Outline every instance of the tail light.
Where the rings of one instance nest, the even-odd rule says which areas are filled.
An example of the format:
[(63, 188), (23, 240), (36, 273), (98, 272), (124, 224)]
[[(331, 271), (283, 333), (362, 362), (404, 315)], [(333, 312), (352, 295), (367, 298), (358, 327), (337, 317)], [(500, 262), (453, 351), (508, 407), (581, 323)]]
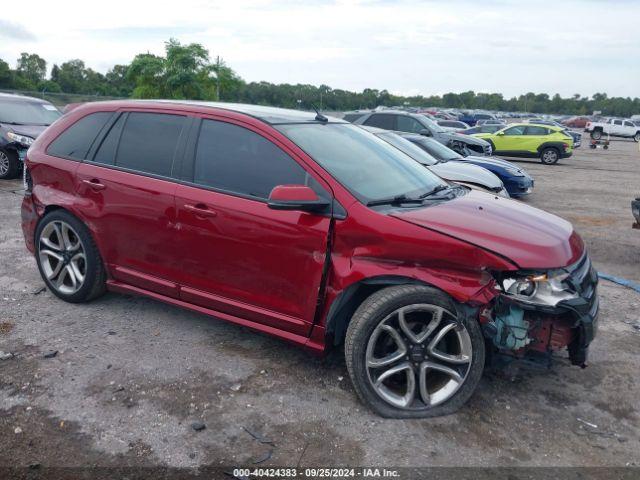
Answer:
[(565, 143), (563, 143), (563, 147), (565, 151), (568, 151), (569, 147), (569, 145)]
[(31, 195), (33, 185), (32, 180), (29, 169), (28, 168), (25, 161), (23, 165), (23, 181), (24, 195), (27, 196)]

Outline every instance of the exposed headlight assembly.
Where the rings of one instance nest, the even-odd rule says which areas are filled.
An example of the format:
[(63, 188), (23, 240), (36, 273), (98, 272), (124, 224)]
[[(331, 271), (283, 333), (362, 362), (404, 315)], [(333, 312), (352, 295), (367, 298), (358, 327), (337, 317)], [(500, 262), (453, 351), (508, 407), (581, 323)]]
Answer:
[(7, 132), (6, 135), (9, 140), (16, 142), (28, 147), (29, 146), (33, 144), (34, 140), (33, 138), (26, 136), (14, 133), (15, 132)]
[(559, 302), (570, 299), (577, 298), (578, 294), (572, 290), (565, 280), (569, 277), (569, 273), (561, 269), (538, 274), (508, 276), (498, 279), (498, 285), (503, 294), (520, 302), (533, 305), (552, 306), (556, 306)]

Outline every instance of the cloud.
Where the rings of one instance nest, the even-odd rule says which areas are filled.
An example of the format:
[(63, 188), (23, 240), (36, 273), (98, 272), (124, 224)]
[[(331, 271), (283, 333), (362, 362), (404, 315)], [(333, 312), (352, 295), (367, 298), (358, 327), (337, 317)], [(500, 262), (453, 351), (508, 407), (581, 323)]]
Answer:
[[(468, 90), (498, 92), (510, 96), (529, 91), (571, 95), (577, 92), (586, 95), (604, 91), (611, 95), (636, 96), (640, 78), (640, 63), (636, 60), (640, 36), (637, 21), (640, 16), (640, 2), (627, 0), (609, 1), (606, 8), (598, 1), (565, 0), (560, 7), (554, 0), (539, 0), (533, 3), (514, 0), (455, 0), (320, 0), (312, 1), (274, 0), (182, 0), (179, 8), (167, 0), (112, 0), (106, 9), (96, 0), (69, 0), (61, 10), (56, 2), (34, 0), (27, 27), (38, 34), (37, 40), (22, 27), (13, 24), (13, 41), (0, 41), (0, 55), (16, 59), (23, 50), (40, 54), (51, 64), (79, 57), (90, 67), (104, 72), (110, 65), (128, 63), (138, 52), (164, 53), (164, 42), (173, 36), (184, 43), (199, 42), (214, 56), (219, 55), (247, 81), (326, 84), (336, 88), (359, 90), (371, 88), (426, 94)], [(2, 27), (0, 33), (5, 38), (9, 29)]]
[(5, 38), (12, 40), (32, 41), (36, 40), (35, 34), (33, 34), (23, 26), (19, 24), (0, 19), (0, 37)]

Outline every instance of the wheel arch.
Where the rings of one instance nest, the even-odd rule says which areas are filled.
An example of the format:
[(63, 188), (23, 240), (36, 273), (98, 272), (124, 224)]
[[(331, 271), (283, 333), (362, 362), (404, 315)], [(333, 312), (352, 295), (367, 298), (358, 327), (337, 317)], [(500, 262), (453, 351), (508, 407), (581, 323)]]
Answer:
[[(478, 307), (457, 301), (451, 294), (439, 286), (420, 279), (401, 275), (380, 275), (362, 279), (350, 285), (340, 292), (330, 306), (325, 319), (325, 345), (327, 349), (340, 345), (344, 339), (353, 315), (364, 300), (376, 292), (388, 287), (402, 285), (416, 285), (430, 287), (441, 291), (449, 297), (458, 315), (462, 315), (466, 317), (477, 316)], [(486, 298), (481, 299), (486, 303)]]

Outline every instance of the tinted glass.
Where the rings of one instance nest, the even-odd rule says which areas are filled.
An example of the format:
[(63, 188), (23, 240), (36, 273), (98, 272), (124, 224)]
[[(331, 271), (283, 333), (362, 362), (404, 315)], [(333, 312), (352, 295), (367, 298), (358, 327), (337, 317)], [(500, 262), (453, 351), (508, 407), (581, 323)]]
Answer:
[(622, 121), (620, 120), (614, 120), (614, 124), (617, 125), (622, 125)]
[(133, 112), (128, 115), (121, 137), (116, 157), (116, 166), (122, 167), (142, 172), (164, 176), (170, 176), (177, 144), (183, 128), (186, 117), (177, 115)]
[(547, 135), (548, 131), (548, 129), (544, 127), (538, 126), (528, 126), (525, 131), (525, 135), (536, 135), (538, 136), (543, 135)]
[(410, 133), (418, 133), (423, 130), (425, 130), (425, 127), (415, 119), (411, 117), (399, 115), (397, 118), (397, 130)]
[(107, 135), (103, 140), (98, 150), (93, 159), (94, 162), (110, 165), (115, 164), (115, 156), (116, 150), (126, 116), (126, 114), (122, 114), (110, 129)]
[(197, 147), (194, 171), (194, 183), (201, 185), (208, 186), (240, 194), (266, 199), (274, 187), (279, 185), (294, 184), (303, 185), (308, 184), (306, 171), (295, 161), (269, 140), (249, 130), (232, 124), (209, 120), (203, 120)]
[(307, 153), (360, 200), (364, 202), (404, 194), (411, 196), (429, 192), (437, 185), (445, 185), (441, 179), (402, 152), (371, 133), (353, 125), (337, 124), (289, 124), (276, 127)]
[(513, 126), (515, 127), (508, 128), (504, 130), (504, 134), (507, 135), (523, 135), (524, 133), (525, 127), (523, 126)]
[(413, 137), (409, 137), (408, 139), (433, 157), (439, 161), (442, 160), (456, 160), (464, 158), (461, 155), (437, 141), (433, 139), (420, 137), (421, 138)]
[(436, 159), (424, 150), (420, 148), (408, 140), (396, 134), (389, 132), (391, 133), (385, 133), (377, 134), (378, 137), (384, 140), (423, 165), (433, 165), (437, 163)]
[(97, 112), (83, 117), (67, 129), (49, 145), (47, 152), (49, 155), (80, 160), (85, 159), (90, 147), (100, 131), (105, 125), (109, 119), (113, 114), (113, 112)]
[(50, 125), (62, 115), (53, 105), (49, 103), (29, 101), (11, 98), (9, 99), (0, 97), (0, 123), (7, 123), (27, 125)]
[(395, 130), (395, 115), (389, 114), (374, 114), (370, 117), (364, 123), (365, 125), (370, 126), (376, 127), (389, 130)]

